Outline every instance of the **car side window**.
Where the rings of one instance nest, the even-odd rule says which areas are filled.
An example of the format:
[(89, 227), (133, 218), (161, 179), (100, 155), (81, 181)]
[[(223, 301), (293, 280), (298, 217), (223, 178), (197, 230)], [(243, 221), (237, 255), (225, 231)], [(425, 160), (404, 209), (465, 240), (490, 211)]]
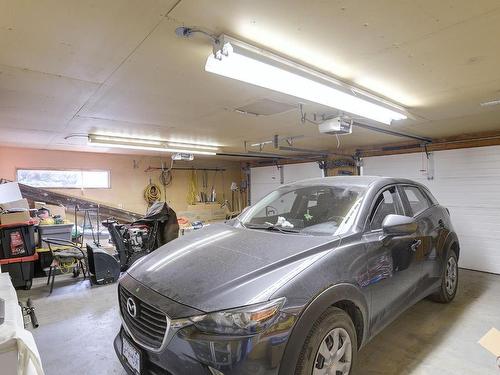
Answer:
[(374, 206), (370, 215), (370, 224), (371, 230), (377, 230), (382, 228), (382, 224), (385, 217), (391, 214), (398, 214), (397, 203), (398, 199), (397, 194), (396, 187), (391, 187), (382, 192), (377, 198)]
[(424, 211), (431, 206), (431, 204), (426, 196), (419, 188), (412, 186), (403, 186), (403, 190), (406, 197), (408, 201), (412, 212), (411, 213), (414, 217)]

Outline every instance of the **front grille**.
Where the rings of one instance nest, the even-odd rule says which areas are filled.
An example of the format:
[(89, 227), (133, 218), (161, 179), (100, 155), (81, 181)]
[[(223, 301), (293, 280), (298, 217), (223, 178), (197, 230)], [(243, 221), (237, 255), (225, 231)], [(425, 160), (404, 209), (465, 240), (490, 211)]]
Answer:
[[(169, 324), (167, 316), (159, 310), (152, 306), (140, 300), (120, 285), (119, 289), (120, 307), (123, 320), (131, 335), (138, 343), (148, 348), (156, 349), (160, 349), (163, 342), (164, 338), (167, 333)], [(132, 317), (128, 312), (127, 307), (127, 301), (130, 297), (134, 300), (136, 307), (136, 316)]]

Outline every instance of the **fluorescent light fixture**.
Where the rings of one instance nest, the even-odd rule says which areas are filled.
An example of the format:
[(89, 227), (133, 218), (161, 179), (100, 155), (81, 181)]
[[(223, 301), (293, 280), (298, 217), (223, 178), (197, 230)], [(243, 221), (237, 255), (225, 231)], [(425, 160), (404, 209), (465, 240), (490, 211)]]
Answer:
[(483, 107), (487, 107), (491, 106), (500, 105), (500, 99), (496, 99), (496, 100), (489, 101), (480, 103), (481, 106)]
[(94, 134), (88, 134), (88, 144), (95, 147), (119, 148), (126, 149), (141, 150), (174, 153), (183, 153), (203, 155), (216, 155), (216, 152), (198, 150), (198, 149), (193, 150), (188, 148), (178, 148), (166, 147), (164, 141), (147, 140), (132, 138), (105, 136)]
[(345, 84), (332, 78), (286, 59), (222, 34), (214, 52), (206, 60), (205, 71), (252, 84), (343, 111), (390, 125), (392, 121), (408, 118), (403, 108), (359, 89)]
[(156, 145), (160, 146), (162, 145), (162, 141), (157, 140), (145, 139), (133, 138), (123, 137), (104, 135), (89, 135), (91, 136), (93, 140), (102, 141), (118, 142), (122, 141), (128, 143), (139, 144), (152, 145)]
[(167, 145), (170, 147), (186, 147), (194, 149), (199, 149), (214, 150), (218, 150), (219, 148), (215, 146), (206, 145), (198, 144), (187, 143), (173, 142), (167, 142)]

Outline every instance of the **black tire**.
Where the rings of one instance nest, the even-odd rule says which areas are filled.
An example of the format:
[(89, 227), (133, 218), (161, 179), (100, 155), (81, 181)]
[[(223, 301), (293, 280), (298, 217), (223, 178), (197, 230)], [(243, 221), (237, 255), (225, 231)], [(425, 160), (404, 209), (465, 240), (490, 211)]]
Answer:
[[(430, 299), (436, 302), (443, 303), (450, 303), (455, 297), (457, 292), (459, 280), (458, 260), (455, 251), (450, 249), (447, 257), (444, 263), (443, 271), (441, 279), (441, 284), (439, 290), (435, 293), (430, 296)], [(449, 287), (449, 281), (448, 277), (449, 273), (448, 265), (450, 261), (454, 265), (455, 269), (455, 278), (454, 287), (452, 288)]]
[[(313, 325), (309, 333), (305, 339), (301, 352), (299, 355), (295, 371), (295, 375), (311, 375), (316, 368), (322, 369), (326, 364), (324, 361), (321, 361), (319, 350), (323, 341), (327, 340), (330, 333), (334, 330), (340, 329), (349, 336), (350, 344), (350, 366), (345, 374), (352, 374), (357, 360), (357, 337), (354, 325), (348, 314), (344, 311), (335, 307), (331, 307), (324, 312)], [(343, 355), (340, 359), (348, 360)], [(340, 340), (341, 346), (343, 340)]]

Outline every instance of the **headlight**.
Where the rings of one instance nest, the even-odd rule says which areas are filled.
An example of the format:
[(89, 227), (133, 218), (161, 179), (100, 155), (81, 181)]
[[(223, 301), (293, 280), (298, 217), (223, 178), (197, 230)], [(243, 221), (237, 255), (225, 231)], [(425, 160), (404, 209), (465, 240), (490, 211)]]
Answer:
[(187, 319), (177, 320), (172, 322), (172, 327), (176, 328), (180, 328), (189, 324), (193, 324), (200, 330), (208, 333), (212, 333), (232, 335), (246, 335), (258, 333), (264, 330), (274, 321), (285, 301), (285, 297), (274, 300), (239, 308), (221, 311), (193, 317)]

